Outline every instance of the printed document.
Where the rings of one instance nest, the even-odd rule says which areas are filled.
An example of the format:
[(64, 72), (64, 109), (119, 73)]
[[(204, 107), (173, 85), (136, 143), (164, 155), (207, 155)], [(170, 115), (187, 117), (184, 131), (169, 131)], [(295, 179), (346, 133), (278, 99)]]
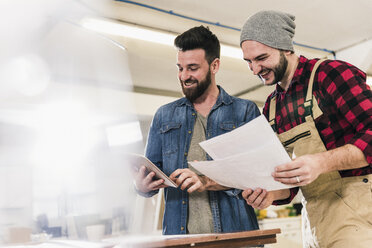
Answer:
[(200, 143), (201, 147), (215, 160), (210, 161), (188, 162), (194, 168), (221, 185), (234, 188), (243, 189), (252, 189), (261, 188), (269, 191), (287, 188), (291, 187), (274, 180), (271, 174), (276, 166), (286, 163), (291, 161), (291, 160), (278, 138), (263, 115), (228, 133), (213, 138)]

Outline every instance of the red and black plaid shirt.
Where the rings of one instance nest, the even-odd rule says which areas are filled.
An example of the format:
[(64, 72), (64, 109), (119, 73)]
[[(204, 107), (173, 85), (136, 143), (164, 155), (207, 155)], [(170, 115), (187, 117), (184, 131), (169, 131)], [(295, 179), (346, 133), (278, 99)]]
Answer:
[[(327, 60), (320, 65), (314, 78), (313, 93), (323, 114), (314, 121), (325, 147), (329, 150), (348, 144), (352, 144), (361, 149), (370, 165), (362, 168), (340, 171), (339, 172), (342, 177), (357, 176), (361, 175), (372, 174), (372, 92), (366, 82), (366, 74), (354, 66), (343, 61), (331, 60)], [(277, 95), (276, 117), (277, 131), (279, 134), (285, 132), (298, 125), (305, 122), (304, 109), (303, 105), (306, 96), (308, 83), (312, 69), (317, 59), (308, 60), (302, 55), (290, 85), (286, 93), (278, 84), (275, 91), (268, 98), (263, 109), (263, 113), (268, 120), (269, 110), (269, 105), (271, 97)], [(298, 188), (291, 190), (290, 201), (297, 192)]]

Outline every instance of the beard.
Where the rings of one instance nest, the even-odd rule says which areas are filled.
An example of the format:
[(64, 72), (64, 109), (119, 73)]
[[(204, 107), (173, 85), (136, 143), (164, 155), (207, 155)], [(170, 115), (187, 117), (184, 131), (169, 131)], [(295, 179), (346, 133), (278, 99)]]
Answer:
[[(278, 83), (281, 82), (284, 76), (288, 66), (288, 61), (284, 55), (284, 51), (280, 51), (280, 58), (278, 63), (272, 70), (274, 74), (274, 79), (270, 85), (273, 85)], [(265, 83), (265, 79), (264, 79), (260, 76), (259, 76), (261, 80)]]
[[(187, 99), (191, 102), (193, 102), (201, 96), (203, 95), (210, 85), (211, 83), (211, 73), (210, 68), (204, 80), (201, 81), (190, 79), (183, 81), (180, 82), (181, 84), (182, 89), (183, 93)], [(198, 85), (194, 88), (185, 88), (183, 82), (188, 83), (195, 83)]]
[(274, 79), (274, 83), (276, 84), (282, 80), (284, 76), (287, 69), (288, 63), (288, 61), (284, 55), (284, 54), (281, 50), (280, 53), (280, 59), (278, 64), (274, 69), (274, 75), (275, 75)]

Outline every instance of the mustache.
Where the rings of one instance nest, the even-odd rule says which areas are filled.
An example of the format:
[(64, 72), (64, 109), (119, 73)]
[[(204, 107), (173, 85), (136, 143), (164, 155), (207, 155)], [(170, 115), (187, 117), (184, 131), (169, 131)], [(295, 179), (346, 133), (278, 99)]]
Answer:
[(186, 79), (188, 80), (181, 80), (182, 83), (198, 83), (198, 80), (190, 79)]

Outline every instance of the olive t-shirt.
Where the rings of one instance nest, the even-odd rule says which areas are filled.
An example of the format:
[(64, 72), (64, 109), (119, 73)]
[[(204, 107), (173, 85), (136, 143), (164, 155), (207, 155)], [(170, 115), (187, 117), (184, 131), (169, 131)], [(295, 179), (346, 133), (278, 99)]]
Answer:
[[(188, 214), (187, 231), (191, 234), (210, 233), (214, 233), (213, 221), (211, 209), (209, 201), (209, 196), (208, 191), (200, 192), (195, 191), (189, 195), (189, 205)], [(202, 116), (201, 114), (197, 113), (196, 119), (189, 149), (187, 159), (189, 161), (206, 161), (206, 154), (204, 150), (200, 147), (199, 142), (206, 140), (205, 132), (206, 134), (207, 117)], [(189, 164), (189, 169), (197, 173), (195, 174), (201, 175), (201, 173), (197, 171), (191, 166)]]

